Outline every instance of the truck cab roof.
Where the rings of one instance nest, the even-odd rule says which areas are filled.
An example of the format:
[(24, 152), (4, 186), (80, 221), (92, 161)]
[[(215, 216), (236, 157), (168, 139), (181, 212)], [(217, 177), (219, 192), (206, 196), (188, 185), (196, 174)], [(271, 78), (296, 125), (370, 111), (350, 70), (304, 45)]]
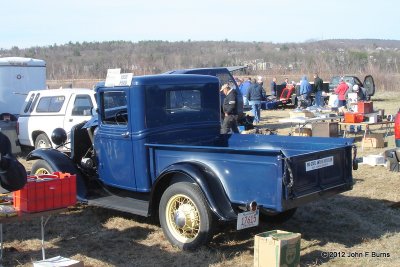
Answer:
[[(172, 75), (155, 75), (137, 76), (133, 77), (131, 86), (143, 86), (150, 85), (171, 84), (169, 85), (176, 84), (183, 84), (181, 83), (190, 84), (205, 83), (214, 82), (218, 82), (217, 78), (213, 76), (203, 75), (189, 75), (176, 74)], [(106, 87), (104, 82), (99, 82), (96, 86), (96, 88), (102, 87)], [(108, 88), (115, 88), (113, 86)]]

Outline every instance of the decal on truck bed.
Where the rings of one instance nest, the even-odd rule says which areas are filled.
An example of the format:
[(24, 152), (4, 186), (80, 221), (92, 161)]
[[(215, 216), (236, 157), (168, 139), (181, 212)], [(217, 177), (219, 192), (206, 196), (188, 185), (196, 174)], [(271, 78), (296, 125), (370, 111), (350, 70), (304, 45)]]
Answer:
[(331, 157), (321, 158), (323, 159), (314, 160), (306, 162), (305, 161), (306, 166), (306, 170), (307, 172), (310, 171), (317, 169), (320, 169), (328, 166), (332, 166), (333, 164), (333, 156), (329, 156)]

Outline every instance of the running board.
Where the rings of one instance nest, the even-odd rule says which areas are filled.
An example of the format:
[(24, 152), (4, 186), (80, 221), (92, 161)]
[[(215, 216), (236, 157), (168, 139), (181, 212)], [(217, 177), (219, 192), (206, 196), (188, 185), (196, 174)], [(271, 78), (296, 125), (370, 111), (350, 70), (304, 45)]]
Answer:
[(114, 195), (105, 196), (95, 197), (91, 199), (88, 199), (88, 205), (90, 205), (107, 208), (134, 214), (149, 217), (149, 201), (140, 200), (128, 197), (122, 197)]

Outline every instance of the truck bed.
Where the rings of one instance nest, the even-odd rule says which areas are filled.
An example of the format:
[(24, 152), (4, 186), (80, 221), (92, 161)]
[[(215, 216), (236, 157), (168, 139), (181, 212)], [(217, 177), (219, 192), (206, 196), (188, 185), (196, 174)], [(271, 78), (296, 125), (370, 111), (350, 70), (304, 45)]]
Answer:
[(195, 145), (184, 145), (181, 139), (179, 143), (163, 144), (146, 144), (150, 151), (152, 180), (156, 178), (163, 169), (172, 164), (185, 161), (208, 166), (221, 182), (229, 199), (233, 203), (242, 204), (248, 201), (256, 201), (265, 208), (278, 212), (289, 209), (319, 198), (323, 195), (331, 195), (351, 189), (352, 185), (352, 147), (353, 139), (339, 138), (309, 137), (300, 137), (253, 135), (221, 135), (216, 138), (198, 140)]

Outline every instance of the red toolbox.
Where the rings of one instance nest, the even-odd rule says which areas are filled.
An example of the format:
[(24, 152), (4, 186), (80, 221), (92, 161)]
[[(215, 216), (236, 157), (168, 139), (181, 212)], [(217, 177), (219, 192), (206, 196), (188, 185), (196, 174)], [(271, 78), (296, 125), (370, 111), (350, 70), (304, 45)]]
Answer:
[(371, 101), (364, 101), (366, 102), (361, 101), (357, 103), (357, 111), (364, 114), (373, 113), (373, 102)]
[(71, 206), (76, 204), (76, 175), (72, 175), (67, 173), (54, 172), (56, 173), (34, 176), (28, 176), (28, 181), (24, 188), (14, 192), (13, 196), (14, 208), (24, 212), (37, 212), (49, 210)]
[(344, 122), (347, 123), (356, 123), (363, 122), (364, 118), (364, 117), (363, 113), (346, 112), (345, 114), (344, 112)]

